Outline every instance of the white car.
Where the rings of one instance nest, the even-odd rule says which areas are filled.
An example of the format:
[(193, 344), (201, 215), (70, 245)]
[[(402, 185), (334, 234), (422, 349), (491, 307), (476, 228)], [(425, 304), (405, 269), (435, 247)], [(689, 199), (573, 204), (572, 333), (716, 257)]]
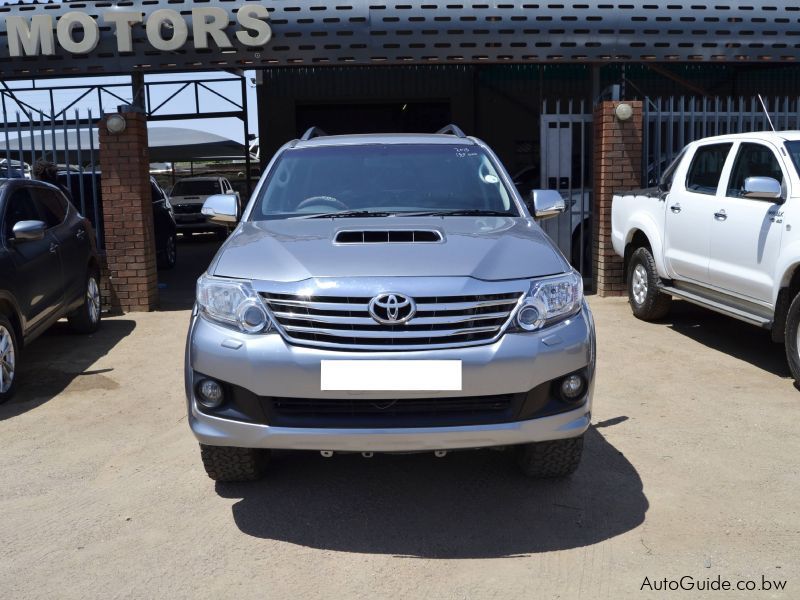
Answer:
[(624, 257), (629, 300), (635, 316), (647, 320), (664, 317), (674, 296), (772, 331), (773, 340), (785, 343), (789, 366), (795, 380), (800, 381), (800, 190), (800, 131), (786, 132), (757, 132), (708, 138), (690, 143), (666, 170), (657, 188), (614, 195), (612, 210), (612, 241), (615, 252)]
[(241, 198), (225, 177), (213, 176), (199, 176), (186, 178), (179, 180), (172, 189), (170, 200), (173, 207), (178, 231), (184, 233), (217, 231), (223, 237), (226, 233), (228, 228), (209, 222), (201, 212), (204, 203), (211, 195), (225, 194), (236, 195), (238, 208), (241, 216)]

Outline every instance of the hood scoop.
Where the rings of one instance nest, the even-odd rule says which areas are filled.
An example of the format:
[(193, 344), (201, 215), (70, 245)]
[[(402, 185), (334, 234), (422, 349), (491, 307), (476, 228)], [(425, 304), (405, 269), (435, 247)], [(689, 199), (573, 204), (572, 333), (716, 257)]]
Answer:
[(372, 229), (368, 230), (346, 230), (340, 231), (335, 235), (334, 243), (339, 244), (359, 244), (382, 243), (439, 243), (444, 241), (441, 233), (437, 230), (413, 230), (409, 229), (387, 230), (379, 230)]

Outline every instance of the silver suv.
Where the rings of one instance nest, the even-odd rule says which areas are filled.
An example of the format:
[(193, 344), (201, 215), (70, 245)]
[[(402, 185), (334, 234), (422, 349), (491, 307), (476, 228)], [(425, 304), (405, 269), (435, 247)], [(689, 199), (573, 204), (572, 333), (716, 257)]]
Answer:
[[(595, 360), (594, 324), (582, 290), (582, 280), (532, 218), (552, 217), (565, 209), (557, 192), (535, 191), (523, 202), (497, 157), (484, 143), (450, 126), (438, 134), (326, 136), (313, 129), (280, 149), (269, 163), (238, 225), (199, 280), (187, 343), (185, 375), (190, 427), (199, 441), (205, 470), (213, 480), (254, 480), (262, 474), (270, 449), (315, 450), (328, 457), (338, 452), (431, 452), (440, 457), (452, 450), (500, 447), (513, 449), (524, 472), (532, 476), (564, 476), (577, 469), (590, 416)], [(235, 197), (220, 195), (207, 199), (202, 212), (215, 223), (232, 223), (237, 218)]]

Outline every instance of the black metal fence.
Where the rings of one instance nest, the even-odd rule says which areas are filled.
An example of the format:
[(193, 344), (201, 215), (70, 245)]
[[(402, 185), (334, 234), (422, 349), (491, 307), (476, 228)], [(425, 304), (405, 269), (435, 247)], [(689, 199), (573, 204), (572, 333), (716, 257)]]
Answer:
[(686, 144), (695, 140), (710, 136), (768, 130), (770, 125), (768, 114), (776, 130), (800, 129), (800, 98), (784, 97), (764, 98), (765, 111), (758, 97), (721, 98), (691, 97), (645, 98), (643, 105), (643, 141), (642, 186), (649, 187), (656, 185), (663, 172)]
[[(591, 278), (592, 218), (592, 106), (586, 101), (566, 101), (562, 102), (543, 102), (540, 129), (540, 175), (538, 188), (558, 190), (565, 199), (567, 210), (558, 217), (544, 221), (540, 224), (579, 272), (587, 279)], [(520, 189), (521, 194), (527, 193), (526, 189)]]
[(90, 108), (82, 112), (76, 108), (71, 119), (65, 112), (58, 119), (22, 109), (11, 112), (3, 95), (2, 100), (3, 126), (0, 135), (0, 178), (36, 178), (37, 164), (50, 163), (56, 170), (56, 180), (50, 182), (62, 187), (78, 210), (93, 223), (99, 248), (104, 248), (102, 215), (99, 197), (99, 155), (97, 121)]

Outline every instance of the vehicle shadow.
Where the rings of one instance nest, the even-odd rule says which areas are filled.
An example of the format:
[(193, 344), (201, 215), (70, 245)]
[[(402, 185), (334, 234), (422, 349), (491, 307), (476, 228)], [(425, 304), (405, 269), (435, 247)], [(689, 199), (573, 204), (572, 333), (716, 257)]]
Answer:
[(205, 235), (184, 235), (179, 238), (177, 260), (175, 267), (170, 270), (162, 270), (158, 271), (159, 291), (159, 310), (168, 311), (191, 310), (195, 300), (195, 293), (196, 281), (207, 268), (222, 243), (211, 234)]
[(760, 328), (714, 312), (684, 301), (674, 301), (670, 313), (663, 321), (669, 328), (710, 348), (727, 354), (780, 377), (791, 377), (786, 359), (784, 345), (773, 342), (769, 332)]
[(75, 391), (86, 391), (99, 388), (114, 389), (120, 385), (109, 375), (114, 369), (102, 369), (88, 370), (90, 366), (107, 353), (135, 329), (134, 320), (114, 319), (103, 321), (97, 333), (84, 336), (74, 334), (65, 320), (58, 322), (22, 352), (17, 369), (17, 389), (14, 397), (0, 406), (0, 421), (20, 415), (45, 403), (69, 387)]
[(639, 475), (633, 465), (594, 428), (587, 432), (583, 462), (576, 473), (566, 480), (532, 480), (520, 475), (509, 451), (500, 452), (488, 450), (457, 452), (437, 460), (432, 454), (378, 455), (368, 460), (358, 455), (338, 455), (327, 459), (314, 452), (276, 454), (265, 480), (254, 484), (216, 484), (220, 497), (241, 499), (232, 506), (233, 519), (242, 532), (255, 537), (286, 542), (326, 550), (432, 558), (488, 558), (514, 556), (587, 546), (629, 531), (642, 524), (648, 505)]

